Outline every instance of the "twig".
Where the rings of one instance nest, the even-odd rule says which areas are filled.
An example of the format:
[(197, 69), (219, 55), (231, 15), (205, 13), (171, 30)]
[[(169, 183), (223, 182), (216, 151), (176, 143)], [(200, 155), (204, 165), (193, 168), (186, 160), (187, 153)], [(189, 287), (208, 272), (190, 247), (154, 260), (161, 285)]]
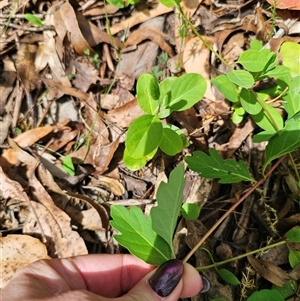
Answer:
[(52, 26), (48, 26), (34, 27), (25, 27), (20, 25), (12, 24), (14, 23), (9, 23), (1, 21), (0, 20), (0, 25), (2, 26), (9, 27), (22, 30), (24, 31), (28, 31), (37, 32), (48, 30), (54, 30), (54, 27)]

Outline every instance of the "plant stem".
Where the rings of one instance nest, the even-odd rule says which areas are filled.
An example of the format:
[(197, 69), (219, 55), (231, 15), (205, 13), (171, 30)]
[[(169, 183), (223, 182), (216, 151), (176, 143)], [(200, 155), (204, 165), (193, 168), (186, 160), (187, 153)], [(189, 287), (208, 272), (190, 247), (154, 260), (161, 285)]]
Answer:
[(252, 186), (239, 200), (229, 208), (227, 212), (224, 213), (221, 217), (208, 231), (199, 241), (191, 251), (187, 254), (183, 260), (183, 263), (186, 263), (188, 260), (196, 251), (202, 244), (215, 230), (225, 219), (229, 214), (249, 196), (256, 189), (264, 182), (266, 178), (272, 174), (273, 172), (283, 160), (286, 156), (283, 156), (275, 163), (267, 173), (265, 177), (260, 179), (257, 183)]
[(254, 253), (262, 252), (269, 249), (282, 245), (286, 243), (286, 240), (284, 240), (273, 244), (248, 252), (232, 258), (225, 260), (221, 262), (217, 262), (213, 264), (201, 267), (196, 267), (196, 270), (200, 271), (205, 270), (222, 265), (233, 261), (241, 259), (249, 255), (256, 254)]
[(176, 7), (182, 16), (183, 18), (188, 24), (192, 30), (195, 35), (200, 39), (205, 46), (207, 48), (213, 53), (214, 53), (217, 58), (228, 68), (231, 70), (232, 70), (232, 68), (213, 48), (197, 31), (193, 24), (192, 24), (183, 11), (180, 5), (178, 4), (177, 3)]
[(265, 105), (265, 102), (260, 99), (255, 92), (251, 89), (248, 90), (254, 95), (254, 96), (265, 112), (270, 120), (276, 131), (277, 132), (281, 131), (280, 130), (275, 121), (272, 115), (268, 110)]

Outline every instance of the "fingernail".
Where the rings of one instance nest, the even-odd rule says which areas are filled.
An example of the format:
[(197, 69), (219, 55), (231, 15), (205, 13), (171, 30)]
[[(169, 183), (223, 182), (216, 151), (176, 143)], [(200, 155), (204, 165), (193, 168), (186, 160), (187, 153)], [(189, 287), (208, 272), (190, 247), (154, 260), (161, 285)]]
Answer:
[(200, 292), (200, 293), (204, 293), (208, 292), (210, 288), (210, 284), (209, 280), (205, 277), (201, 276), (202, 277), (203, 287), (201, 291)]
[(180, 260), (176, 259), (172, 259), (168, 261), (159, 266), (155, 273), (150, 277), (149, 282), (150, 285), (153, 290), (161, 297), (165, 297), (169, 295), (175, 288), (179, 282), (182, 277), (184, 268), (183, 264)]

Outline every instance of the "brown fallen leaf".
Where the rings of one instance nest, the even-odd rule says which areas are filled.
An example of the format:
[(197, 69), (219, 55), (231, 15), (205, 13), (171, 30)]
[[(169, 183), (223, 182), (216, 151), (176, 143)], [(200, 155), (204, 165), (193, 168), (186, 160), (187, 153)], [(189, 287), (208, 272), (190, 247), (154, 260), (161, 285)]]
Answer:
[(296, 10), (300, 10), (300, 4), (299, 0), (267, 0), (268, 3), (275, 6), (278, 9), (283, 9)]
[(106, 114), (103, 117), (111, 122), (116, 123), (121, 127), (125, 128), (129, 126), (136, 118), (144, 114), (143, 110), (140, 107), (137, 103), (137, 99), (134, 99), (124, 105), (113, 110), (111, 110)]
[(146, 21), (158, 16), (163, 15), (169, 12), (173, 11), (173, 8), (167, 7), (161, 3), (159, 1), (158, 3), (154, 3), (150, 9), (147, 7), (144, 9), (140, 11), (134, 12), (129, 18), (115, 24), (115, 25), (111, 26), (110, 31), (112, 35), (113, 35), (123, 30), (127, 30), (136, 25), (146, 22)]
[(77, 54), (84, 55), (85, 51), (89, 50), (91, 56), (95, 56), (95, 52), (86, 40), (81, 31), (77, 19), (76, 14), (73, 7), (71, 6), (69, 2), (66, 2), (60, 6), (54, 14), (54, 23), (55, 29), (61, 40), (68, 34), (72, 45)]
[(273, 263), (272, 262), (260, 259), (257, 259), (251, 255), (247, 256), (249, 262), (256, 272), (269, 281), (274, 284), (281, 287), (286, 281), (291, 279), (289, 275), (283, 270)]
[(0, 289), (2, 289), (10, 280), (17, 270), (37, 260), (42, 259), (46, 259), (50, 258), (47, 254), (47, 250), (45, 245), (41, 243), (39, 239), (26, 235), (9, 235), (5, 237), (0, 237), (0, 259), (1, 263), (0, 268)]
[[(205, 97), (211, 100), (215, 100), (215, 97), (211, 89), (210, 74), (210, 51), (203, 45), (202, 41), (200, 41), (198, 37), (194, 37), (187, 42), (183, 51), (182, 60), (183, 65), (187, 73), (197, 73), (202, 75), (205, 79), (207, 84), (207, 88), (205, 93)], [(206, 41), (211, 44), (213, 44), (213, 39), (205, 37)]]
[(165, 34), (159, 30), (148, 26), (148, 27), (139, 28), (131, 33), (125, 43), (125, 48), (129, 46), (141, 44), (140, 43), (145, 40), (150, 40), (155, 43), (165, 52), (171, 57), (173, 56), (173, 52), (171, 47), (170, 46), (166, 41), (166, 34)]

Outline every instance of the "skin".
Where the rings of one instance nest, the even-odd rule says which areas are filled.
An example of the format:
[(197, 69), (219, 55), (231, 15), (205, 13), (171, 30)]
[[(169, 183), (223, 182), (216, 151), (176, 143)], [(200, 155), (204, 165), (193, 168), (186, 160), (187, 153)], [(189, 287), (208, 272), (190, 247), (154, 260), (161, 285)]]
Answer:
[(155, 293), (148, 284), (148, 280), (155, 271), (155, 267), (147, 264), (137, 258), (130, 255), (118, 254), (114, 255), (104, 254), (94, 254), (62, 259), (40, 260), (31, 264), (20, 270), (16, 273), (7, 286), (2, 289), (1, 296), (3, 301), (21, 299), (24, 301), (35, 301), (39, 300), (48, 301), (80, 301), (84, 300), (91, 301), (158, 301), (162, 300), (167, 301), (177, 301), (179, 297), (185, 298), (195, 296), (202, 288), (202, 281), (197, 271), (190, 264), (185, 264), (183, 276), (176, 288), (168, 297), (162, 298)]

